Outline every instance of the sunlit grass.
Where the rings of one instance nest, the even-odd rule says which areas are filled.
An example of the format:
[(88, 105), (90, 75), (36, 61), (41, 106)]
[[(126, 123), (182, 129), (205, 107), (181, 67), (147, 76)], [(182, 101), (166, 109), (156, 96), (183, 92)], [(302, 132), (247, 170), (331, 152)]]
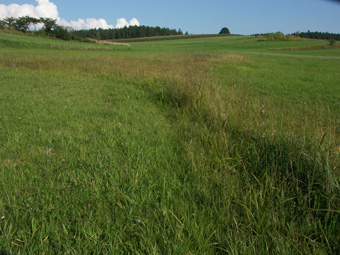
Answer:
[[(248, 40), (251, 48), (263, 48), (266, 43), (243, 37), (226, 39), (220, 38), (202, 38), (193, 40), (134, 44), (127, 50), (105, 45), (99, 51), (63, 43), (52, 48), (39, 47), (47, 41), (32, 38), (30, 48), (22, 47), (20, 36), (6, 39), (18, 41), (14, 49), (8, 46), (0, 51), (1, 84), (0, 89), (0, 190), (0, 250), (5, 253), (50, 254), (66, 253), (77, 254), (187, 254), (338, 253), (340, 242), (338, 227), (340, 214), (339, 187), (339, 120), (337, 60), (290, 59), (271, 56), (256, 56), (239, 53), (225, 54), (226, 45), (239, 50)], [(275, 43), (268, 41), (267, 50)], [(301, 43), (287, 42), (287, 46)], [(318, 89), (324, 80), (323, 89)]]

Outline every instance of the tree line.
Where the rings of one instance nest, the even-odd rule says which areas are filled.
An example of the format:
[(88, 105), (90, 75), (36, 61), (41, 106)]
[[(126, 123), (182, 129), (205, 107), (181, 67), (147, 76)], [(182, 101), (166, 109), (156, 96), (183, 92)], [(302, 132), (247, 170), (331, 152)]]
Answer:
[[(99, 40), (120, 39), (140, 38), (145, 37), (179, 35), (184, 35), (181, 29), (160, 28), (159, 26), (154, 27), (144, 26), (133, 26), (116, 29), (96, 29), (80, 30), (76, 31), (69, 27), (64, 27), (57, 24), (57, 20), (49, 18), (35, 18), (28, 16), (24, 16), (18, 18), (8, 17), (0, 21), (0, 29), (14, 29), (25, 33), (30, 30), (37, 35), (44, 35), (59, 38), (65, 40), (87, 40), (84, 38), (90, 38)], [(42, 27), (37, 32), (36, 27)], [(184, 34), (188, 35), (188, 31)]]
[[(176, 30), (177, 29), (161, 28), (158, 26), (154, 27), (144, 26), (132, 26), (126, 27), (122, 28), (110, 29), (96, 29), (82, 30), (74, 31), (74, 34), (79, 37), (86, 38), (91, 38), (99, 40), (122, 39), (138, 38), (147, 37), (162, 36), (179, 35), (183, 35), (182, 29)], [(185, 33), (188, 34), (188, 32)]]
[(298, 36), (304, 38), (316, 39), (331, 40), (335, 40), (340, 41), (340, 34), (324, 32), (312, 32), (308, 30), (307, 32), (296, 32), (292, 35)]
[(340, 34), (331, 33), (325, 32), (310, 32), (309, 30), (306, 32), (297, 32), (293, 33), (290, 35), (285, 35), (281, 32), (272, 33), (258, 34), (254, 34), (255, 37), (262, 36), (266, 38), (268, 40), (280, 40), (278, 41), (290, 40), (291, 36), (294, 36), (304, 38), (316, 39), (329, 40), (331, 45), (335, 43), (335, 41), (340, 41)]

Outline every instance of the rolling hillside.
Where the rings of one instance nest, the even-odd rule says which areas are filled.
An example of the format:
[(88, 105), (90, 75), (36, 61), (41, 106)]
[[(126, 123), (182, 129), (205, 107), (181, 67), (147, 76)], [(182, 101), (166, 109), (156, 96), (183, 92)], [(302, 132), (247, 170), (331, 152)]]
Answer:
[(182, 40), (131, 42), (130, 47), (89, 43), (68, 42), (0, 33), (0, 254), (268, 254), (336, 254), (340, 252), (340, 195), (339, 190), (340, 130), (340, 48), (321, 49), (313, 45), (326, 45), (327, 41), (313, 40), (267, 41), (261, 38), (243, 36), (198, 38)]

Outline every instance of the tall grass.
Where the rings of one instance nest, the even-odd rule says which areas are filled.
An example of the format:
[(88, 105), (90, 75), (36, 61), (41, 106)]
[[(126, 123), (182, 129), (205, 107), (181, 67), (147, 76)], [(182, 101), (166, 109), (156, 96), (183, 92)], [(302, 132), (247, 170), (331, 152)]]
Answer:
[[(215, 252), (224, 251), (231, 253), (290, 253), (339, 252), (339, 233), (337, 227), (340, 218), (339, 184), (338, 180), (339, 152), (336, 145), (339, 138), (333, 123), (324, 123), (317, 121), (314, 117), (330, 113), (321, 109), (312, 110), (308, 116), (302, 117), (306, 109), (294, 108), (294, 119), (273, 101), (269, 99), (265, 99), (232, 89), (222, 91), (214, 87), (214, 79), (206, 76), (209, 70), (202, 71), (195, 64), (198, 59), (194, 56), (190, 65), (194, 69), (176, 79), (171, 79), (179, 74), (177, 70), (170, 78), (161, 82), (162, 88), (157, 88), (156, 96), (161, 89), (160, 103), (178, 108), (180, 122), (179, 129), (182, 134), (182, 141), (184, 149), (191, 166), (190, 176), (198, 180), (197, 189), (201, 197), (202, 208), (211, 208), (206, 213), (216, 225), (223, 226), (216, 231), (212, 241), (215, 245)], [(209, 63), (209, 58), (204, 57), (202, 63)], [(237, 100), (235, 105), (227, 103)], [(226, 61), (235, 60), (234, 56)]]
[(0, 152), (2, 158), (1, 182), (3, 186), (0, 213), (5, 217), (0, 221), (1, 247), (5, 252), (26, 253), (143, 254), (261, 254), (274, 253), (283, 254), (338, 253), (340, 245), (338, 226), (340, 218), (339, 181), (339, 121), (334, 116), (335, 112), (324, 104), (294, 102), (288, 98), (263, 93), (242, 75), (225, 77), (218, 75), (221, 65), (227, 71), (237, 67), (244, 70), (257, 59), (234, 54), (228, 55), (202, 52), (190, 54), (136, 54), (91, 52), (51, 49), (47, 55), (1, 54), (0, 63), (6, 87), (1, 89), (8, 102), (2, 101), (2, 139), (7, 145)]

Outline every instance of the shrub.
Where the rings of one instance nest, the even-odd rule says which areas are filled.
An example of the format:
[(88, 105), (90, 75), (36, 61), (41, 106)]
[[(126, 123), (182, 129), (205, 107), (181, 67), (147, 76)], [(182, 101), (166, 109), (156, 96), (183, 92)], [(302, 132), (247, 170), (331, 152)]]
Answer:
[(332, 37), (329, 41), (329, 43), (332, 47), (335, 43), (337, 41), (333, 38)]
[(264, 34), (264, 36), (267, 40), (271, 40), (282, 41), (289, 40), (290, 38), (290, 36), (289, 35), (285, 35), (281, 32), (279, 31), (275, 33), (270, 33)]

